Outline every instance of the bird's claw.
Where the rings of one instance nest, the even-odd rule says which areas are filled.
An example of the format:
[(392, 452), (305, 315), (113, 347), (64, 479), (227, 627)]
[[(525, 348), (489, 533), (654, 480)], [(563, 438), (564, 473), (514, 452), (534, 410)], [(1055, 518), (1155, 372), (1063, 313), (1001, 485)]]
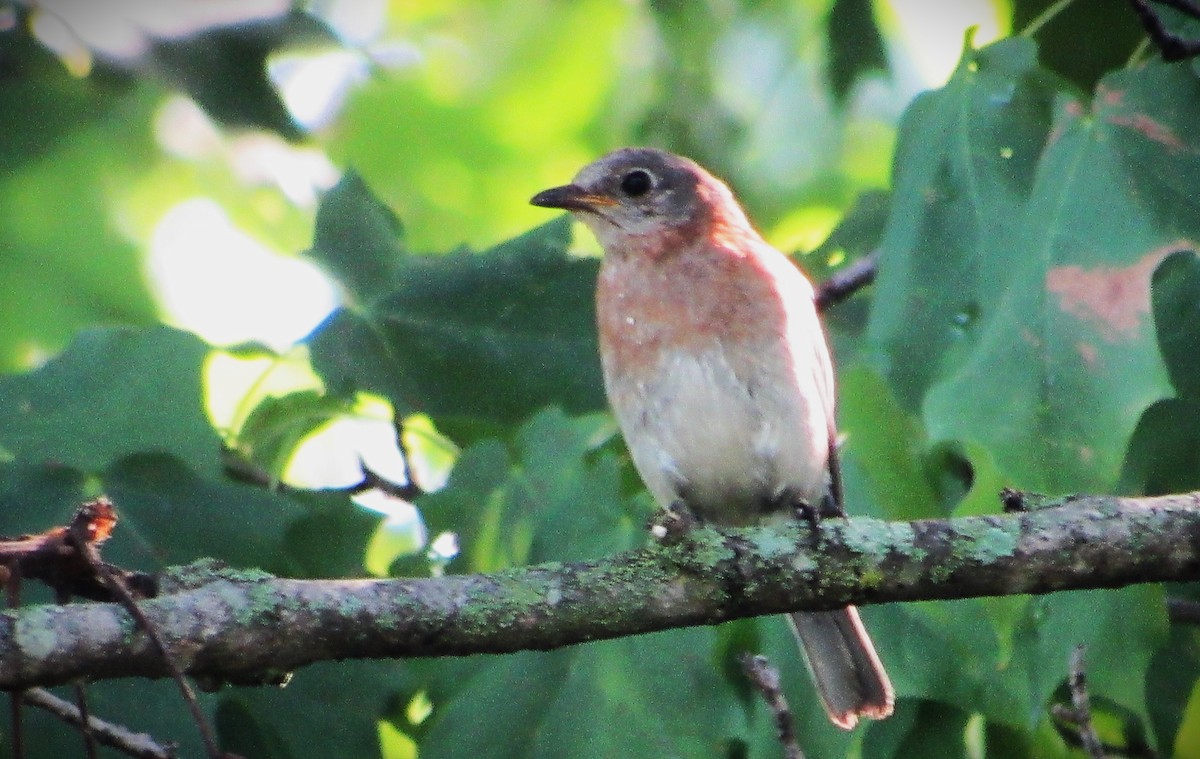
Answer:
[(699, 524), (701, 520), (695, 512), (683, 501), (677, 499), (664, 508), (649, 525), (650, 532), (657, 539), (661, 541), (682, 537)]

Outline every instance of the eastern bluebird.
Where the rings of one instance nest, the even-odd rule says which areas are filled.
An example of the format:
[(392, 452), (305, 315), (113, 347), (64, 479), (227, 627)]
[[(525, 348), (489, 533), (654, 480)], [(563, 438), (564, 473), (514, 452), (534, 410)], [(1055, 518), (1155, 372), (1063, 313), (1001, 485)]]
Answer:
[[(636, 466), (649, 491), (664, 508), (683, 503), (698, 517), (722, 525), (741, 525), (794, 515), (798, 504), (814, 510), (830, 493), (840, 514), (840, 482), (837, 475), (833, 375), (828, 346), (814, 304), (814, 288), (796, 266), (757, 234), (727, 186), (690, 160), (656, 149), (625, 147), (583, 168), (570, 184), (541, 192), (530, 201), (535, 205), (569, 210), (594, 233), (604, 250), (596, 297), (601, 355), (606, 391)], [(830, 719), (841, 728), (852, 729), (860, 716), (881, 719), (893, 713), (894, 691), (854, 606), (830, 612), (798, 612), (789, 616)]]

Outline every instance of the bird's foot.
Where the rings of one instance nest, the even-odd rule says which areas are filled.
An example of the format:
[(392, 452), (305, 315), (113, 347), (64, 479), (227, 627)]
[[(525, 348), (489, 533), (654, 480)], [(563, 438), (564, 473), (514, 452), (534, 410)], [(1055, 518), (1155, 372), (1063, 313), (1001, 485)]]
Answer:
[(648, 526), (651, 533), (657, 540), (666, 541), (681, 537), (700, 524), (702, 520), (683, 500), (677, 499), (660, 511)]

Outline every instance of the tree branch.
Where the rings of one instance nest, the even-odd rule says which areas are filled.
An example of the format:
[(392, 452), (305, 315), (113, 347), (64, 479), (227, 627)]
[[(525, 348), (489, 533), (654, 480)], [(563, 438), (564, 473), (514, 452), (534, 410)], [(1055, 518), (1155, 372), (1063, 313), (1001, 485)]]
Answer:
[(818, 311), (824, 312), (831, 307), (847, 299), (857, 291), (873, 283), (877, 274), (879, 249), (873, 251), (819, 284), (814, 298)]
[[(802, 609), (826, 609), (844, 605), (1048, 592), (1200, 577), (1200, 493), (1152, 498), (1072, 497), (1055, 506), (1017, 514), (892, 523), (866, 518), (822, 520), (816, 550), (810, 524), (722, 531), (701, 527), (667, 541), (593, 562), (541, 565), (493, 573), (425, 579), (301, 581), (275, 578), (262, 572), (221, 571), (206, 563), (178, 569), (163, 579), (162, 596), (139, 604), (167, 641), (179, 665), (190, 674), (224, 682), (258, 681), (320, 660), (455, 655), (549, 649), (589, 641)], [(0, 689), (59, 684), (78, 678), (163, 677), (168, 670), (152, 644), (119, 604), (29, 607), (0, 613)]]
[(86, 722), (87, 728), (99, 743), (116, 749), (122, 753), (141, 759), (174, 759), (175, 753), (173, 749), (156, 741), (147, 734), (134, 732), (122, 726), (88, 715), (83, 715), (77, 706), (56, 696), (49, 692), (39, 688), (35, 688), (22, 693), (25, 704), (45, 710), (68, 724), (80, 727)]

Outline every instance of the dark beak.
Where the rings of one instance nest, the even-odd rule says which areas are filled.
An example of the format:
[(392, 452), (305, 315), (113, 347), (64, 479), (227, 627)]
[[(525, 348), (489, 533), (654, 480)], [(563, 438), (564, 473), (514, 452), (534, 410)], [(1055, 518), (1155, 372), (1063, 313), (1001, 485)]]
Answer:
[(594, 212), (599, 207), (616, 205), (617, 201), (605, 195), (593, 194), (574, 184), (570, 184), (545, 190), (534, 196), (530, 201), (531, 205), (550, 208), (555, 208), (573, 211)]

